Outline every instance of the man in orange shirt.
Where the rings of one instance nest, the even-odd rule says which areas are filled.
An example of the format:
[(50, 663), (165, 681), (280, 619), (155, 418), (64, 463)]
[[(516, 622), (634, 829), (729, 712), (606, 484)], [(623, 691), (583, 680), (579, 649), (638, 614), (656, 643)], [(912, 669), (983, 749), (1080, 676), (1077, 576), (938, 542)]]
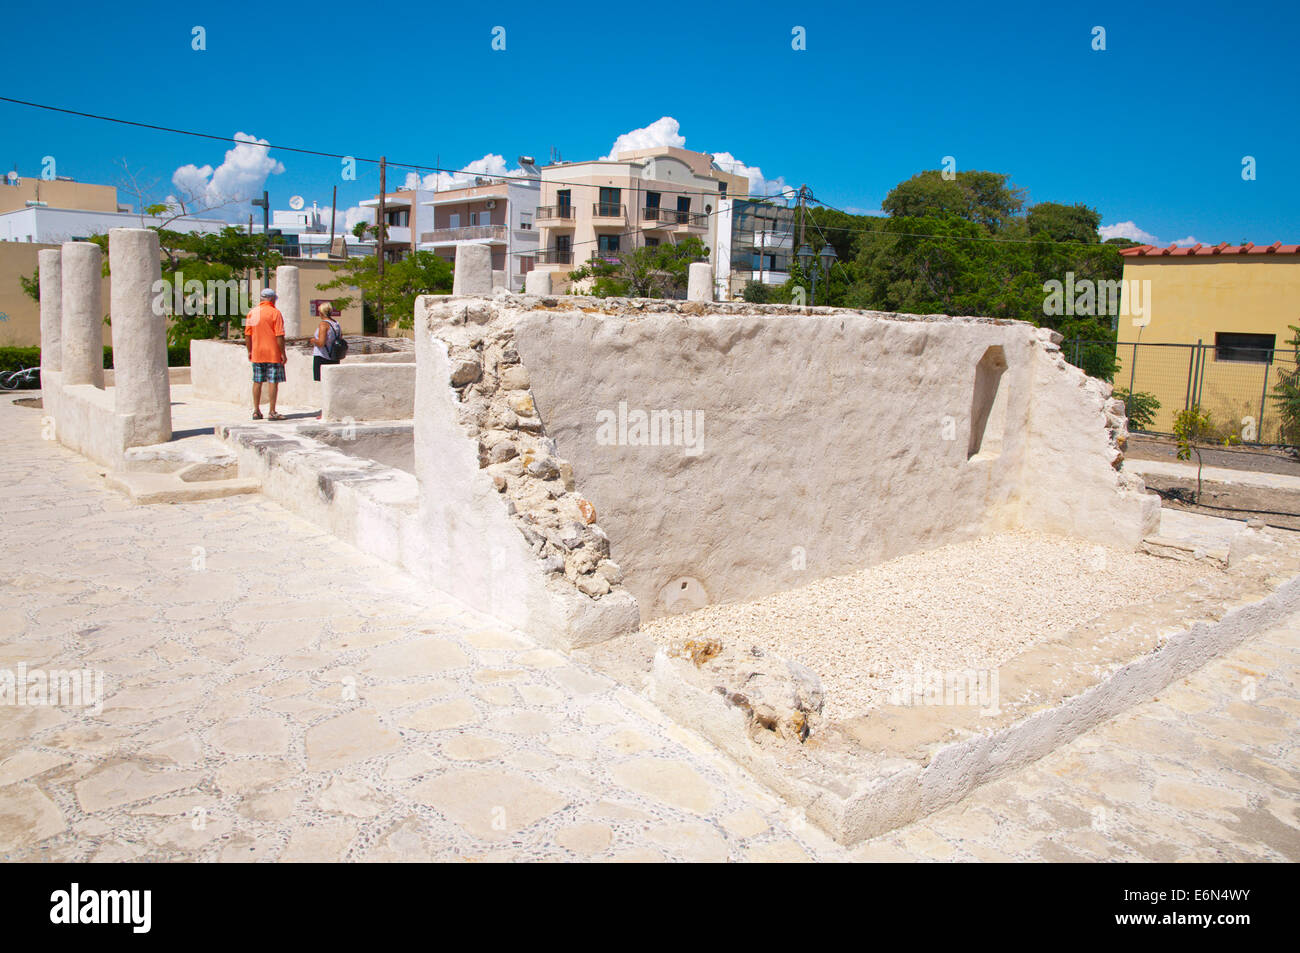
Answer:
[(269, 383), (269, 420), (281, 420), (285, 418), (276, 411), (278, 384), (286, 380), (285, 371), (286, 356), (283, 314), (275, 307), (276, 293), (270, 288), (262, 290), (260, 303), (249, 312), (244, 327), (245, 340), (253, 372), (252, 392), (254, 405), (253, 420), (263, 419), (260, 407), (262, 384)]

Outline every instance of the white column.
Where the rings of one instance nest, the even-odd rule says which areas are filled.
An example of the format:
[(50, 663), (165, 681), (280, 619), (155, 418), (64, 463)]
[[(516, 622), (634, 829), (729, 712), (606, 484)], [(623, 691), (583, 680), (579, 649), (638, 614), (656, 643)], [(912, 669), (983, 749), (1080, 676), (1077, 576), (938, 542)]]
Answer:
[(689, 265), (688, 282), (688, 301), (713, 302), (713, 283), (711, 266), (706, 262), (696, 262)]
[(490, 295), (492, 291), (492, 269), (491, 250), (487, 245), (477, 244), (465, 244), (457, 246), (452, 295)]
[(114, 358), (114, 395), (116, 413), (133, 417), (129, 440), (132, 445), (146, 445), (168, 441), (171, 436), (170, 390), (166, 347), (166, 316), (161, 307), (155, 314), (154, 303), (161, 278), (158, 235), (153, 229), (113, 228), (109, 234), (111, 326)]
[(42, 371), (60, 372), (62, 365), (62, 254), (60, 249), (46, 249), (38, 252), (41, 346), (40, 360)]
[(527, 294), (534, 295), (549, 296), (552, 292), (551, 272), (534, 269), (525, 275), (525, 289)]
[(90, 384), (100, 388), (104, 387), (103, 360), (102, 254), (98, 246), (89, 242), (64, 242), (61, 251), (61, 347), (62, 381), (65, 385)]
[(301, 336), (301, 308), (299, 290), (299, 270), (298, 266), (282, 265), (276, 268), (275, 287), (277, 294), (276, 305), (283, 315), (286, 341)]

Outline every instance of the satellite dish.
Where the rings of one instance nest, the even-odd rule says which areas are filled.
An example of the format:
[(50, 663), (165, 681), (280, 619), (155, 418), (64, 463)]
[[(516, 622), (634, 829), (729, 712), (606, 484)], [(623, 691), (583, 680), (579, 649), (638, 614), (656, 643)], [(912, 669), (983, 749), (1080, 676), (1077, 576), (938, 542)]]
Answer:
[(295, 195), (290, 198), (289, 203), (291, 209), (295, 211), (302, 210), (305, 204), (303, 197), (299, 195)]

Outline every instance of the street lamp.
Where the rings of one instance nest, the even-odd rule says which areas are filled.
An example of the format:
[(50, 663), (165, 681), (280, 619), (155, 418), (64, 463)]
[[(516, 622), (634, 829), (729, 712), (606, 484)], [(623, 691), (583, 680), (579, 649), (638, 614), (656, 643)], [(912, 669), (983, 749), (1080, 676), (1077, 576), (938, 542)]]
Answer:
[[(799, 247), (796, 254), (803, 271), (807, 272), (811, 271), (811, 305), (816, 306), (816, 293), (817, 271), (812, 269), (814, 254), (810, 246), (805, 244)], [(821, 267), (828, 275), (831, 267), (838, 258), (833, 247), (827, 242), (821, 251), (819, 256)]]

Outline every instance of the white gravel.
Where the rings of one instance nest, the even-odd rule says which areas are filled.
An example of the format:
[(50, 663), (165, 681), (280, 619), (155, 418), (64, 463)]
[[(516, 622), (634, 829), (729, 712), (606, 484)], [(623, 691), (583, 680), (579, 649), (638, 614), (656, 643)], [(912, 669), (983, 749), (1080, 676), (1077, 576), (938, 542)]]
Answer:
[(902, 557), (849, 575), (819, 580), (806, 586), (749, 602), (707, 607), (692, 613), (655, 620), (642, 628), (657, 643), (668, 644), (685, 639), (716, 639), (726, 645), (756, 645), (806, 665), (821, 677), (826, 695), (825, 716), (834, 719), (858, 715), (883, 701), (898, 675), (916, 670), (949, 672), (996, 667), (1037, 642), (1061, 635), (1104, 612), (1178, 590), (1218, 573), (1213, 567), (1111, 549), (1064, 537), (1017, 532), (988, 536)]

